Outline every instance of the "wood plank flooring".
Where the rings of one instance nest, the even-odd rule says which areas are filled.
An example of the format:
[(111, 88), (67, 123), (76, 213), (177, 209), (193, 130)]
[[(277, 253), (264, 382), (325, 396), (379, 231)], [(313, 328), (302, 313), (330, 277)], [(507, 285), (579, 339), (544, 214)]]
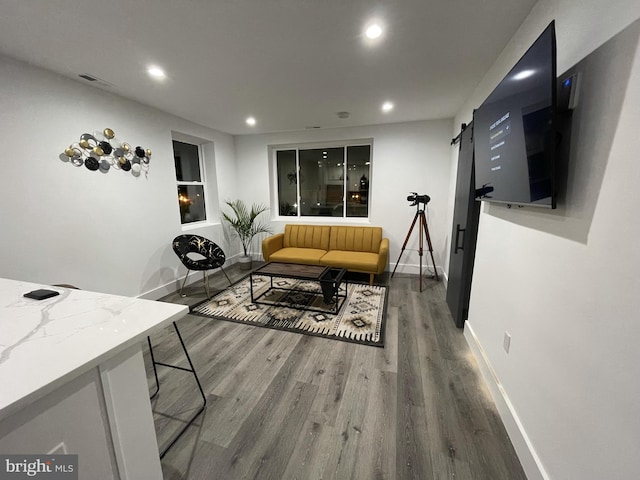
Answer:
[[(443, 283), (427, 279), (421, 294), (416, 276), (396, 276), (389, 282), (386, 340), (384, 349), (186, 315), (178, 324), (209, 401), (205, 411), (168, 452), (162, 462), (164, 479), (279, 479), (356, 479), (371, 480), (398, 479), (517, 480), (526, 478), (461, 331), (454, 326), (447, 307)], [(160, 392), (152, 402), (159, 444), (164, 445), (198, 407), (199, 396), (192, 374), (159, 366)], [(153, 336), (155, 360), (188, 366), (172, 326)], [(187, 298), (170, 295), (164, 301), (192, 304), (205, 298), (201, 280), (186, 289)], [(229, 284), (219, 272), (210, 276), (212, 292), (222, 290)], [(246, 273), (231, 266), (227, 272), (234, 282)], [(145, 353), (150, 391), (154, 384), (149, 355)]]

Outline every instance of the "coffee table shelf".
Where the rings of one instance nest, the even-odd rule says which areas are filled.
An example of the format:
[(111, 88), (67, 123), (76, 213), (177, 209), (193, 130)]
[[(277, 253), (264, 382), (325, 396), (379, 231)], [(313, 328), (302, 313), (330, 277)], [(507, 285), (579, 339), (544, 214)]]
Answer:
[[(274, 287), (273, 278), (290, 278), (298, 280), (315, 281), (319, 283), (324, 301), (328, 304), (333, 303), (335, 308), (327, 310), (286, 303), (286, 306), (301, 310), (335, 314), (339, 312), (346, 299), (348, 291), (348, 283), (344, 277), (346, 273), (346, 269), (333, 268), (328, 266), (291, 264), (278, 262), (270, 262), (258, 268), (250, 273), (250, 279), (251, 299), (252, 303), (268, 305), (285, 305), (280, 302), (266, 302), (259, 300), (273, 290), (280, 290), (290, 292), (300, 292), (309, 293), (309, 291), (292, 288)], [(253, 287), (253, 279), (254, 275), (270, 277), (270, 287), (256, 297)], [(344, 294), (340, 294), (340, 287), (344, 279), (345, 287)]]

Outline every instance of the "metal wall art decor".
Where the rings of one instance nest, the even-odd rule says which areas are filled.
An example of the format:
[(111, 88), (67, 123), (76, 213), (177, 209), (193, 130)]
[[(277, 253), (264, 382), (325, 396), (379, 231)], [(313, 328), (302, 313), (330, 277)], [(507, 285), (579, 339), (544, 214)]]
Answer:
[(82, 134), (79, 141), (64, 149), (64, 153), (60, 155), (60, 159), (79, 167), (83, 165), (91, 171), (100, 171), (106, 174), (111, 168), (127, 172), (131, 172), (134, 176), (139, 176), (141, 172), (148, 174), (151, 151), (140, 146), (133, 147), (128, 143), (117, 139), (113, 130), (106, 127), (102, 132), (96, 131), (92, 134), (86, 133)]

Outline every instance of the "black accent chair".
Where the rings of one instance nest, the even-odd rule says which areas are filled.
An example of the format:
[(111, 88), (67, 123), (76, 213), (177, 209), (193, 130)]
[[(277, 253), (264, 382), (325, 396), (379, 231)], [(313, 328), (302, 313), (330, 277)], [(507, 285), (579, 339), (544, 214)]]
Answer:
[[(226, 260), (225, 254), (219, 246), (210, 240), (198, 235), (179, 235), (173, 241), (173, 249), (183, 264), (188, 270), (182, 283), (180, 291), (180, 296), (187, 296), (182, 293), (188, 275), (191, 270), (202, 271), (207, 297), (210, 298), (208, 277), (206, 272), (209, 270), (220, 268), (231, 285), (232, 283), (228, 276), (222, 267)], [(189, 257), (189, 254), (197, 254), (205, 258), (197, 259)]]

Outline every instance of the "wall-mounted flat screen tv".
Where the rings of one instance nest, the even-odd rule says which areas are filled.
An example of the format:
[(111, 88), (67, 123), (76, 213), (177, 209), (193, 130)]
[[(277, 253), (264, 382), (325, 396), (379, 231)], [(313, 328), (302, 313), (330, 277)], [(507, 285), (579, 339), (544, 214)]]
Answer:
[(473, 115), (474, 135), (475, 186), (478, 200), (505, 203), (510, 205), (555, 208), (555, 160), (556, 54), (555, 25), (552, 21), (549, 25)]

